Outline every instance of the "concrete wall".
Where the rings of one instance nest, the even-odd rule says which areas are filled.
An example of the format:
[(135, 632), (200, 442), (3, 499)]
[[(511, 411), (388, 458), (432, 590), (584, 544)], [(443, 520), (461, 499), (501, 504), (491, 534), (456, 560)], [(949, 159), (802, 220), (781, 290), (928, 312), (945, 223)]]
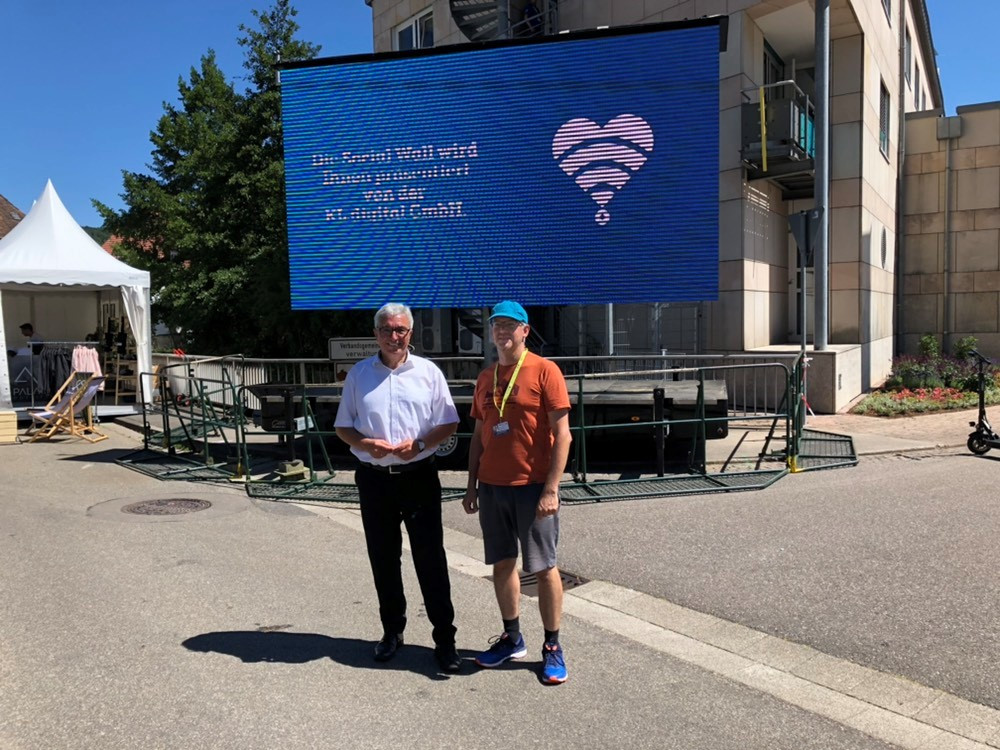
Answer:
[(904, 171), (903, 307), (900, 322), (904, 351), (915, 353), (920, 337), (928, 332), (938, 335), (947, 351), (963, 336), (976, 336), (983, 351), (1000, 357), (1000, 102), (956, 108), (962, 135), (951, 139), (938, 139), (941, 111), (910, 115), (906, 123), (907, 153)]

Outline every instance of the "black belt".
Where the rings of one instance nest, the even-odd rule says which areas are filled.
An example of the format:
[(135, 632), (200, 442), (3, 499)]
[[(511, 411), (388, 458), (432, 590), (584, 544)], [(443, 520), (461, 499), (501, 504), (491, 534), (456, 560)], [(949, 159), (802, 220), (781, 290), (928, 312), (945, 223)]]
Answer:
[(415, 471), (426, 468), (434, 464), (435, 459), (435, 455), (432, 455), (419, 461), (401, 464), (394, 464), (385, 466), (372, 464), (367, 462), (361, 462), (362, 467), (383, 473), (390, 474), (400, 474)]

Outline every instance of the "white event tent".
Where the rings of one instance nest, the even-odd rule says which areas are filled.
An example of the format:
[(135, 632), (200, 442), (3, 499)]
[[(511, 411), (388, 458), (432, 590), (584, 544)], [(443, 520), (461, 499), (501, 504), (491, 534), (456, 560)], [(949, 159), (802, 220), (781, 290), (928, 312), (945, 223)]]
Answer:
[[(59, 198), (51, 182), (47, 181), (44, 190), (29, 212), (0, 242), (0, 292), (37, 293), (48, 305), (58, 305), (71, 296), (120, 289), (123, 305), (135, 340), (138, 372), (152, 373), (150, 294), (150, 274), (146, 271), (135, 269), (111, 256), (77, 224)], [(0, 358), (0, 408), (10, 408), (12, 404), (6, 356)], [(7, 349), (3, 318), (0, 314), (0, 343)], [(148, 399), (151, 392), (148, 382), (144, 382), (141, 389)], [(76, 332), (80, 337), (90, 330)]]

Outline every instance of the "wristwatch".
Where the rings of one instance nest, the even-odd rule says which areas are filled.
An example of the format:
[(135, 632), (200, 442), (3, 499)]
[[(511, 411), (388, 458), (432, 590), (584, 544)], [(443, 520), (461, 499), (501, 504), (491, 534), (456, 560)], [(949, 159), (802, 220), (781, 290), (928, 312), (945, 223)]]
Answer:
[(419, 452), (423, 452), (426, 448), (426, 446), (425, 442), (421, 439), (417, 439), (416, 442), (417, 447)]

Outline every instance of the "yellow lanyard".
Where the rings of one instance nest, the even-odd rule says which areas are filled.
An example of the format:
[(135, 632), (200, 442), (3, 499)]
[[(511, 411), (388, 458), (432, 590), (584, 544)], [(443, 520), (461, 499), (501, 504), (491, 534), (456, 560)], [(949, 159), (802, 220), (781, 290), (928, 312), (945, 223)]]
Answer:
[(513, 390), (514, 385), (520, 369), (525, 359), (528, 352), (526, 347), (520, 356), (507, 387), (501, 403), (497, 404), (496, 394), (498, 383), (499, 363), (495, 366), (494, 377), (493, 398), (494, 404), (498, 410), (500, 419), (502, 419), (505, 407), (509, 397)]

